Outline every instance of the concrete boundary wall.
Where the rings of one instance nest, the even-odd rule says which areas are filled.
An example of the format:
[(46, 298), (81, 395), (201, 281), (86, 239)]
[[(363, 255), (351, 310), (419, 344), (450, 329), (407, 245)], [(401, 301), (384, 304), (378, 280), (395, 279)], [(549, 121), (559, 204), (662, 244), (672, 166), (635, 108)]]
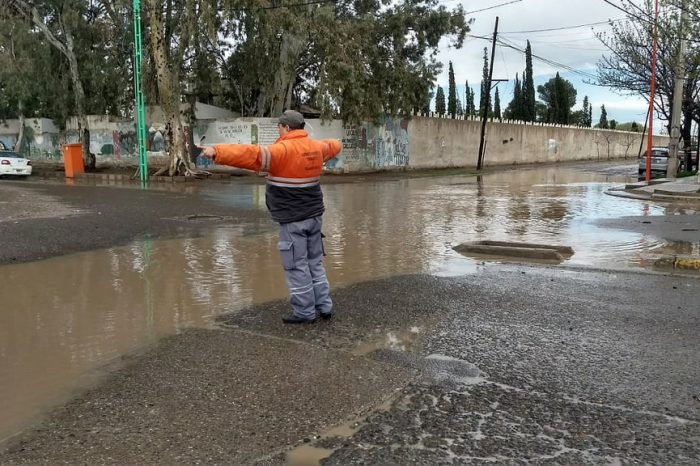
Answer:
[[(585, 128), (515, 123), (487, 122), (485, 162), (485, 166), (549, 163), (582, 160), (604, 160), (636, 157), (643, 134), (639, 133)], [(418, 117), (412, 117), (408, 127), (411, 168), (467, 167), (475, 167), (477, 163), (480, 136), (481, 122), (474, 120), (464, 120)], [(667, 146), (669, 141), (668, 136), (654, 136), (654, 145)]]
[[(481, 123), (477, 120), (466, 120), (415, 116), (410, 118), (385, 118), (379, 124), (367, 123), (349, 126), (339, 121), (307, 120), (307, 129), (314, 138), (323, 139), (332, 138), (342, 140), (343, 154), (325, 164), (328, 170), (341, 173), (352, 173), (372, 171), (460, 167), (476, 167)], [(485, 166), (549, 163), (584, 160), (606, 160), (636, 157), (642, 134), (617, 131), (508, 122), (488, 122)], [(194, 128), (186, 128), (197, 144), (204, 136), (203, 145), (227, 143), (272, 144), (278, 136), (275, 118), (232, 118), (199, 120)], [(137, 165), (137, 155), (135, 127), (132, 121), (114, 120), (104, 116), (88, 117), (91, 134), (91, 150), (97, 157), (98, 165)], [(61, 144), (77, 142), (77, 133), (70, 129), (59, 132), (50, 120), (35, 120), (27, 134), (29, 140), (25, 150), (29, 158), (61, 161)], [(163, 125), (154, 124), (149, 127), (147, 147), (151, 163), (156, 167), (167, 161), (168, 135)], [(18, 128), (15, 121), (9, 120), (0, 127), (0, 140), (11, 146), (16, 142)], [(668, 136), (654, 136), (654, 145), (668, 146)], [(208, 160), (198, 158), (197, 166), (207, 167)]]

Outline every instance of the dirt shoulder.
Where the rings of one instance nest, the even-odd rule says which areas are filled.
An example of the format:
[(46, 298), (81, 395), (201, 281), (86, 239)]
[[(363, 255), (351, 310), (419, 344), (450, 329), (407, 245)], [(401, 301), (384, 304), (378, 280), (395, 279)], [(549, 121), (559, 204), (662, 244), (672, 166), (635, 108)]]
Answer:
[(211, 229), (212, 223), (192, 221), (193, 216), (205, 214), (219, 217), (217, 224), (234, 224), (243, 220), (269, 222), (267, 213), (259, 210), (239, 209), (213, 202), (205, 196), (165, 190), (147, 190), (81, 185), (72, 186), (54, 183), (17, 182), (2, 180), (0, 192), (8, 202), (0, 205), (3, 246), (0, 250), (0, 264), (24, 262), (75, 252), (126, 244), (143, 236), (164, 237), (173, 237), (198, 234), (203, 231)]

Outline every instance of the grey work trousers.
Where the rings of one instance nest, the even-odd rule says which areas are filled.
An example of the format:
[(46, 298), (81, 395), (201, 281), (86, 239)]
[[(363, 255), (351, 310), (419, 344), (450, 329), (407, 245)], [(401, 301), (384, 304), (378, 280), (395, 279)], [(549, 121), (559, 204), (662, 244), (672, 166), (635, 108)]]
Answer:
[(281, 261), (284, 269), (294, 315), (304, 319), (316, 319), (317, 313), (328, 314), (332, 312), (332, 302), (329, 292), (330, 287), (323, 264), (323, 257), (324, 253), (321, 233), (322, 223), (322, 216), (299, 221), (280, 224), (280, 230), (278, 248), (280, 252)]

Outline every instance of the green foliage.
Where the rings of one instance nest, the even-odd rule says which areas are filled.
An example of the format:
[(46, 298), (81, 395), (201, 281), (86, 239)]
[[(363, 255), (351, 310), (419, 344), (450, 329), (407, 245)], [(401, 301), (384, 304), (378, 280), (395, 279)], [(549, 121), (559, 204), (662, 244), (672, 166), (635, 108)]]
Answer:
[(468, 81), (465, 81), (465, 115), (470, 116), (475, 116), (476, 112), (475, 101), (475, 93), (469, 85)]
[(584, 96), (582, 107), (582, 113), (578, 121), (578, 125), (585, 127), (591, 127), (592, 123), (592, 105), (590, 104), (588, 96)]
[[(70, 37), (84, 94), (83, 111), (87, 114), (106, 114), (125, 116), (129, 114), (133, 99), (133, 88), (130, 67), (131, 40), (130, 9), (117, 12), (119, 2), (71, 0), (45, 0), (31, 4), (11, 0), (5, 9), (0, 9), (0, 58), (4, 66), (0, 67), (0, 80), (7, 96), (13, 96), (14, 102), (4, 116), (16, 116), (21, 106), (25, 115), (51, 118), (62, 124), (67, 117), (77, 113), (79, 104), (74, 97), (76, 90), (71, 80), (69, 59), (65, 51), (58, 47), (56, 42), (67, 48), (67, 41)], [(42, 31), (30, 22), (32, 5), (36, 5), (37, 12), (43, 19), (46, 30)], [(51, 41), (48, 34), (53, 35), (55, 42)]]
[(583, 127), (591, 127), (592, 121), (592, 106), (589, 101), (588, 96), (585, 96), (582, 105), (582, 109), (572, 112), (570, 119), (570, 124), (577, 125)]
[[(451, 38), (454, 45), (460, 47), (468, 29), (461, 6), (450, 12), (434, 0), (403, 0), (389, 6), (376, 2), (359, 1), (319, 6), (301, 15), (293, 11), (284, 12), (286, 16), (297, 15), (296, 19), (306, 23), (301, 29), (301, 36), (307, 47), (298, 62), (297, 84), (293, 84), (292, 104), (309, 103), (320, 109), (326, 117), (338, 116), (346, 121), (355, 122), (365, 119), (377, 119), (385, 113), (394, 115), (406, 112), (425, 99), (442, 66), (436, 60), (440, 39)], [(255, 59), (262, 60), (265, 69), (269, 68), (269, 58), (259, 55)], [(260, 37), (246, 33), (246, 42), (259, 41)], [(266, 79), (263, 73), (255, 75), (258, 80)], [(272, 30), (276, 35), (281, 27), (277, 26)], [(270, 43), (278, 44), (274, 36)]]
[(558, 72), (556, 76), (537, 88), (540, 98), (546, 105), (547, 109), (544, 121), (548, 123), (565, 124), (569, 124), (573, 123), (572, 118), (571, 108), (575, 105), (577, 92), (572, 83), (567, 80), (560, 77)]
[(609, 125), (607, 117), (607, 112), (605, 108), (605, 105), (601, 105), (601, 113), (599, 121), (597, 127), (603, 129), (608, 129)]
[(484, 60), (482, 72), (482, 79), (481, 83), (480, 94), (479, 115), (482, 116), (484, 115), (485, 109), (487, 114), (491, 112), (490, 92), (489, 83), (489, 70), (488, 49), (484, 46), (483, 53), (483, 60)]
[(445, 115), (446, 111), (445, 95), (442, 87), (438, 85), (437, 89), (436, 100), (436, 113), (441, 116)]
[(535, 121), (536, 117), (535, 103), (536, 101), (533, 73), (532, 56), (532, 51), (530, 42), (528, 39), (526, 49), (526, 67), (523, 75), (522, 92), (522, 120), (527, 121)]
[(453, 65), (451, 61), (449, 63), (449, 78), (448, 91), (447, 112), (451, 118), (455, 118), (457, 113), (457, 103), (456, 86)]
[[(143, 84), (148, 104), (163, 103), (162, 70), (157, 70), (155, 56), (166, 57), (168, 79), (175, 80), (172, 97), (183, 102), (186, 98), (229, 107), (245, 115), (270, 116), (285, 108), (308, 104), (321, 110), (324, 117), (339, 117), (350, 122), (379, 119), (385, 113), (396, 115), (426, 109), (432, 97), (433, 84), (442, 66), (437, 60), (438, 46), (446, 40), (460, 48), (469, 29), (461, 6), (449, 10), (435, 0), (402, 0), (395, 2), (355, 0), (284, 7), (282, 3), (247, 0), (150, 0), (142, 3), (144, 43)], [(44, 24), (61, 42), (71, 33), (84, 95), (84, 113), (130, 116), (133, 104), (131, 0), (5, 0), (0, 6), (1, 36), (9, 38), (10, 25), (25, 21), (21, 27), (29, 38), (28, 19), (16, 5), (35, 5)], [(57, 117), (74, 113), (76, 108), (67, 59), (51, 47), (35, 32), (24, 47), (26, 57), (37, 63), (0, 69), (0, 115), (6, 117), (17, 115), (19, 96), (33, 112), (52, 110), (42, 116)], [(150, 40), (153, 17), (157, 17), (162, 29), (164, 47), (157, 51)], [(0, 38), (0, 57), (6, 53)]]
[(503, 119), (502, 118), (501, 109), (500, 97), (498, 88), (496, 88), (494, 102), (494, 116), (499, 120)]
[(524, 103), (522, 91), (522, 86), (517, 73), (516, 74), (514, 88), (514, 96), (504, 112), (504, 118), (511, 120), (523, 120), (524, 116)]

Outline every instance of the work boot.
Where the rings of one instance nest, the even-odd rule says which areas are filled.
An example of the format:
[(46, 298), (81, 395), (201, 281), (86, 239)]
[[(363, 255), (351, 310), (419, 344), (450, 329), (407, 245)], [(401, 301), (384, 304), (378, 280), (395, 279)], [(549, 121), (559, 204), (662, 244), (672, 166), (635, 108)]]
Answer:
[(282, 321), (286, 324), (308, 324), (312, 323), (316, 321), (316, 317), (310, 318), (303, 318), (296, 315), (292, 313), (292, 314), (289, 315), (282, 318)]

